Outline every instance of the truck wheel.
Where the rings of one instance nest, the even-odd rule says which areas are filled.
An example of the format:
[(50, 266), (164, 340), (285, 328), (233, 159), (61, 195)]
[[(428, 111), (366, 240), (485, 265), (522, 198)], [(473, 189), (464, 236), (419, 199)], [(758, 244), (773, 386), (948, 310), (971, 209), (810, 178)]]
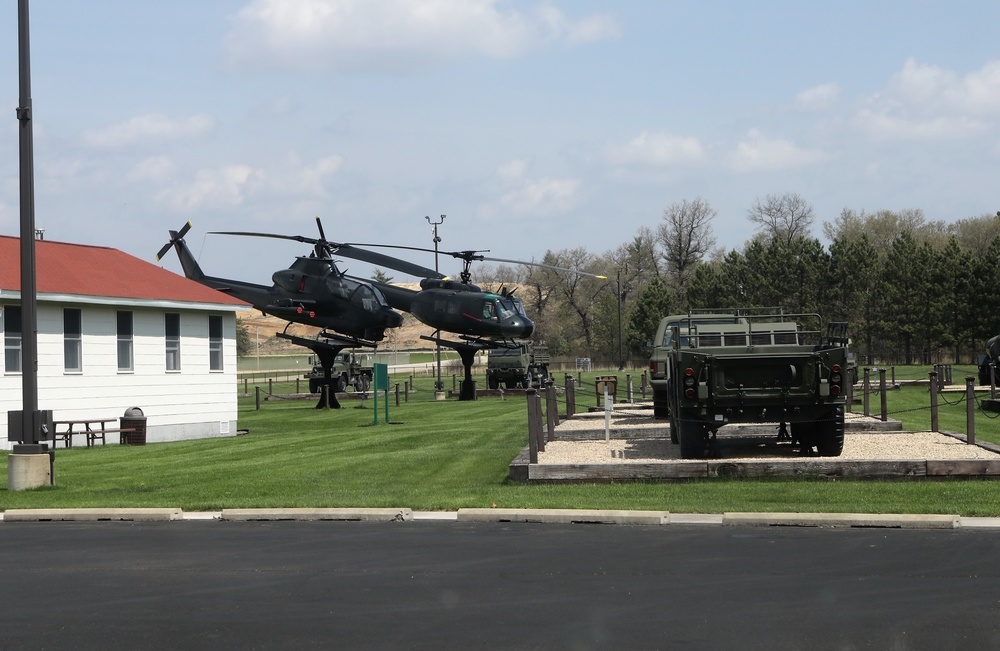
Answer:
[(498, 378), (494, 376), (491, 376), (487, 378), (489, 389), (493, 390), (497, 390), (500, 386), (500, 382)]
[(704, 457), (706, 449), (706, 439), (704, 427), (697, 423), (693, 423), (677, 420), (678, 428), (678, 435), (682, 459), (699, 459)]
[(344, 392), (346, 388), (347, 384), (346, 379), (342, 374), (333, 380), (333, 388), (335, 392), (340, 393)]
[(817, 427), (816, 446), (818, 455), (823, 456), (841, 456), (844, 444), (844, 423), (843, 414), (838, 411), (833, 414), (831, 419), (817, 422)]
[(653, 390), (653, 412), (654, 418), (668, 418), (670, 415), (668, 403), (668, 391), (657, 391)]
[(309, 379), (309, 392), (314, 394), (319, 392), (320, 388), (320, 384), (317, 380)]
[(355, 390), (359, 392), (365, 392), (369, 390), (370, 384), (370, 378), (366, 375), (363, 374), (358, 376), (355, 380)]

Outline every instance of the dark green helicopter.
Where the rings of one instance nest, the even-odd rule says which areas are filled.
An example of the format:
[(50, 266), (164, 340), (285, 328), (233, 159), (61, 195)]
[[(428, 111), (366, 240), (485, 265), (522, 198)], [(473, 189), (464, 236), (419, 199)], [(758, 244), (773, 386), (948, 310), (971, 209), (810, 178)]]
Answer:
[(269, 286), (205, 275), (183, 240), (192, 225), (188, 222), (178, 231), (169, 230), (170, 240), (157, 254), (158, 261), (172, 248), (176, 249), (184, 274), (192, 280), (234, 296), (252, 305), (263, 313), (275, 316), (287, 321), (305, 324), (331, 330), (350, 338), (350, 343), (370, 345), (383, 339), (385, 329), (400, 327), (403, 315), (392, 309), (378, 288), (367, 282), (349, 277), (338, 269), (331, 255), (333, 251), (346, 246), (327, 242), (321, 222), (317, 217), (320, 238), (255, 234), (264, 237), (276, 237), (312, 244), (314, 248), (310, 255), (297, 257), (289, 268), (276, 271), (272, 276), (273, 285)]

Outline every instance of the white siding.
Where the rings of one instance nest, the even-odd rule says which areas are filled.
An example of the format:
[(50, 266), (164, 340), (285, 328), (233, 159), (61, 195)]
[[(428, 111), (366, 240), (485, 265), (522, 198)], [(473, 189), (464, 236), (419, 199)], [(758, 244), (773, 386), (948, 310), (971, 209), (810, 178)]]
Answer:
[[(38, 308), (38, 409), (52, 409), (55, 420), (119, 417), (130, 407), (140, 407), (146, 417), (148, 442), (209, 437), (235, 433), (237, 414), (236, 352), (236, 320), (234, 311), (211, 311), (173, 307), (166, 309), (139, 307), (73, 304), (82, 310), (82, 372), (64, 372), (63, 331), (63, 305), (40, 302)], [(6, 411), (22, 409), (21, 378), (19, 374), (4, 374), (0, 366), (0, 408), (4, 413), (0, 426), (0, 448), (9, 449)], [(117, 366), (117, 326), (116, 313), (119, 309), (133, 312), (134, 371), (119, 372)], [(164, 313), (168, 311), (181, 314), (181, 370), (167, 372), (165, 360)], [(224, 370), (209, 371), (209, 314), (223, 317)]]

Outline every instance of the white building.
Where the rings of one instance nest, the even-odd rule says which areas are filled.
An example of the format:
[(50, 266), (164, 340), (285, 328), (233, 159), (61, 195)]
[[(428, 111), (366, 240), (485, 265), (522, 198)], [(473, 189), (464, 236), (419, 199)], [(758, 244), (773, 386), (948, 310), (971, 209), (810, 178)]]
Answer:
[[(241, 301), (115, 249), (36, 240), (38, 375), (38, 409), (52, 410), (55, 421), (121, 417), (129, 407), (140, 407), (146, 418), (146, 442), (153, 442), (232, 435), (236, 433), (237, 393), (236, 312), (250, 308)], [(0, 235), (0, 337), (4, 346), (3, 366), (0, 371), (0, 449), (9, 449), (7, 411), (22, 409), (20, 295), (20, 240)], [(118, 435), (109, 435), (107, 443), (117, 443)], [(83, 445), (83, 437), (76, 437), (73, 445)]]

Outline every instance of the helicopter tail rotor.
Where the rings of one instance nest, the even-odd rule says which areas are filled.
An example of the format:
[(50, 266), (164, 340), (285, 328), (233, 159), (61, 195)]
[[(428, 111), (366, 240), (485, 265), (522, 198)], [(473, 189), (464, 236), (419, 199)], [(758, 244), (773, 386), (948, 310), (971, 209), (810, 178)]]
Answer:
[(170, 241), (160, 249), (156, 256), (157, 261), (161, 260), (172, 247), (177, 243), (183, 240), (183, 238), (192, 227), (192, 223), (189, 221), (178, 231), (169, 230)]

